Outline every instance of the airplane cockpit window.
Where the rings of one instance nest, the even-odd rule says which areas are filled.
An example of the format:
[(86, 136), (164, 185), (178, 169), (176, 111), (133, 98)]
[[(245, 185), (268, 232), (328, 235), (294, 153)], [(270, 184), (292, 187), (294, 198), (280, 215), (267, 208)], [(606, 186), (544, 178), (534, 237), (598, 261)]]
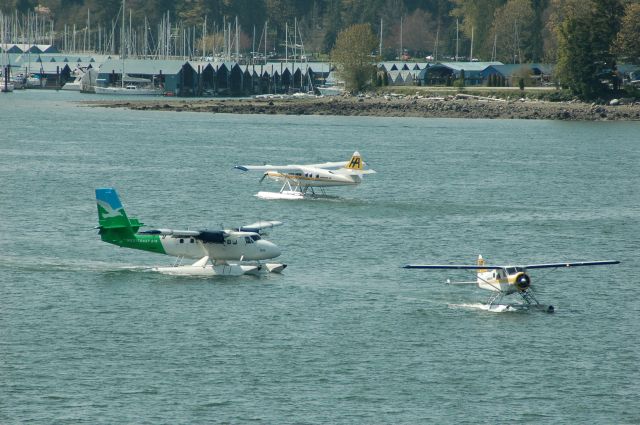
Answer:
[(253, 242), (253, 241), (250, 237), (246, 236), (247, 237), (244, 237), (246, 245), (247, 244), (252, 244)]
[(508, 275), (511, 275), (516, 273), (516, 269), (515, 267), (511, 267), (506, 269)]
[(251, 235), (250, 237), (253, 241), (257, 241), (261, 239), (262, 238), (258, 235)]

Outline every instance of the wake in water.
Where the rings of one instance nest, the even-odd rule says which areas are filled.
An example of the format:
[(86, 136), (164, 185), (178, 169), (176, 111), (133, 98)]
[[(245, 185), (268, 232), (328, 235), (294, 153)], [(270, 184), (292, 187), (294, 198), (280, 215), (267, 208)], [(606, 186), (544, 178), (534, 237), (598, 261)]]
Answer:
[(39, 257), (37, 261), (26, 261), (21, 257), (4, 257), (0, 263), (5, 268), (26, 271), (73, 271), (78, 272), (83, 271), (106, 272), (135, 271), (150, 271), (152, 267), (130, 264), (115, 263), (100, 261), (94, 261), (83, 259), (67, 259)]

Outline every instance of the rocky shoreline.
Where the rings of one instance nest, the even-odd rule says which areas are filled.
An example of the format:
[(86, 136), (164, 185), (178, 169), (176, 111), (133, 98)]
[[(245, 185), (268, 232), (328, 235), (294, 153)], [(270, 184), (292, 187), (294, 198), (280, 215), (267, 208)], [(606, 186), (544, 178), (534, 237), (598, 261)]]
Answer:
[(640, 120), (640, 103), (609, 105), (600, 105), (577, 102), (553, 102), (521, 99), (508, 100), (459, 94), (443, 97), (407, 96), (395, 96), (391, 95), (354, 97), (350, 96), (316, 97), (275, 96), (247, 99), (170, 99), (166, 98), (156, 99), (132, 100), (126, 99), (82, 102), (93, 106), (131, 109), (136, 110), (207, 112), (212, 113), (307, 115), (412, 117), (433, 118), (515, 119), (530, 119), (592, 121), (612, 120), (629, 121)]

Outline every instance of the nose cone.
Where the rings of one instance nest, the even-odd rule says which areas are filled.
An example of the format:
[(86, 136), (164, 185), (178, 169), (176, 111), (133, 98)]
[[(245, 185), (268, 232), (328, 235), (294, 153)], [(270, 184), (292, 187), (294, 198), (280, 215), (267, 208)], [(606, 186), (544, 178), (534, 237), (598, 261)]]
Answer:
[(279, 247), (273, 243), (265, 240), (258, 240), (261, 259), (269, 259), (278, 257), (282, 253)]

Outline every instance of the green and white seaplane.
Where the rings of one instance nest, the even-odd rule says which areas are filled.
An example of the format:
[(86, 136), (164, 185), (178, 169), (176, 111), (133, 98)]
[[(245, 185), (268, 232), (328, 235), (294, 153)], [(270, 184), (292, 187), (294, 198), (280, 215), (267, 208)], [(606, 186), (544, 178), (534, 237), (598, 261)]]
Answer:
[[(262, 238), (265, 230), (283, 224), (279, 221), (261, 221), (234, 229), (218, 230), (176, 230), (163, 228), (139, 230), (144, 224), (137, 219), (128, 217), (114, 188), (100, 188), (95, 190), (99, 223), (98, 227), (102, 241), (122, 247), (142, 250), (177, 257), (175, 265), (168, 267), (157, 267), (152, 270), (165, 274), (180, 275), (213, 276), (219, 275), (234, 276), (249, 274), (257, 275), (272, 272), (280, 272), (286, 268), (285, 264), (263, 262), (280, 256), (281, 250), (275, 244)], [(182, 259), (198, 259), (192, 265), (182, 265)]]

